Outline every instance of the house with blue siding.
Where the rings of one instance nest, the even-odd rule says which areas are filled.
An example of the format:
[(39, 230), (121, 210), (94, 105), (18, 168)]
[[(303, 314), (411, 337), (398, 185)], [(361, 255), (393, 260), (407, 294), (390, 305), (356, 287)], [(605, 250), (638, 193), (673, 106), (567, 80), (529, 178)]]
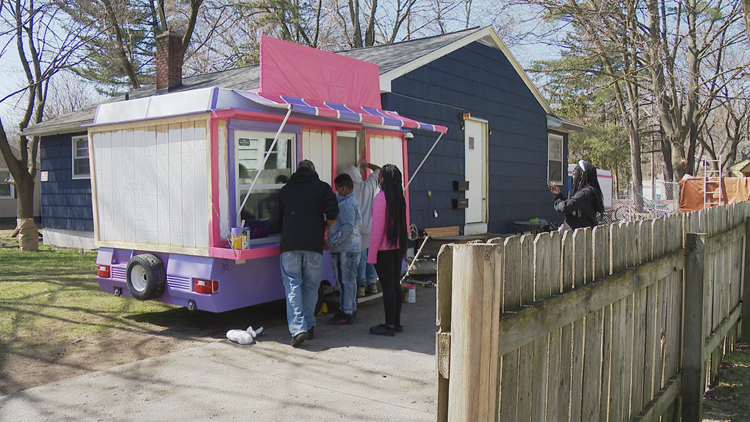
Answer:
[[(393, 44), (343, 51), (338, 54), (376, 64), (379, 68), (382, 107), (410, 118), (445, 125), (449, 132), (437, 141), (433, 132), (414, 130), (408, 145), (408, 161), (404, 166), (413, 178), (409, 187), (410, 219), (419, 229), (452, 226), (458, 226), (463, 234), (496, 233), (514, 233), (514, 222), (540, 217), (560, 224), (563, 217), (552, 208), (552, 196), (546, 187), (548, 179), (567, 189), (567, 133), (582, 130), (581, 126), (556, 116), (492, 28), (485, 27)], [(78, 247), (89, 238), (93, 248), (93, 222), (90, 180), (82, 163), (87, 160), (87, 125), (93, 121), (96, 107), (92, 106), (75, 112), (56, 117), (26, 130), (24, 134), (41, 136), (41, 170), (46, 173), (46, 181), (41, 183), (43, 228), (46, 243)], [(176, 92), (211, 87), (253, 91), (259, 87), (259, 70), (256, 65), (185, 78), (166, 92)], [(340, 164), (350, 154), (356, 162), (360, 134), (340, 133), (337, 153)], [(120, 101), (157, 95), (163, 92), (150, 85), (108, 101)]]

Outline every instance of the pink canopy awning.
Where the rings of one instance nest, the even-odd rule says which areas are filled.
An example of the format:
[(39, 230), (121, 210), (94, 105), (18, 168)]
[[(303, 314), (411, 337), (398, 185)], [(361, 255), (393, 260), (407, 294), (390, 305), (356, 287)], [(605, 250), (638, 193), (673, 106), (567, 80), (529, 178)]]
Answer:
[(389, 126), (397, 127), (403, 129), (418, 129), (442, 133), (447, 133), (447, 128), (443, 126), (422, 122), (402, 116), (396, 112), (369, 107), (348, 105), (343, 103), (317, 101), (281, 95), (269, 95), (246, 91), (234, 91), (244, 97), (264, 106), (278, 108), (287, 108), (290, 104), (294, 112), (325, 118), (338, 119), (366, 124)]

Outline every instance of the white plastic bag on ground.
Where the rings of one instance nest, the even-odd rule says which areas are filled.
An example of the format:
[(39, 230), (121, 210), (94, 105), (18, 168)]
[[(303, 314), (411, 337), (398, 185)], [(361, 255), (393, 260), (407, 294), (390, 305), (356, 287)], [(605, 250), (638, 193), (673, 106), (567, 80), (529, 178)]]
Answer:
[(249, 326), (246, 330), (237, 329), (229, 330), (226, 335), (228, 339), (232, 341), (243, 345), (250, 344), (254, 343), (254, 338), (263, 331), (263, 327), (259, 327), (257, 330), (253, 330), (253, 326)]

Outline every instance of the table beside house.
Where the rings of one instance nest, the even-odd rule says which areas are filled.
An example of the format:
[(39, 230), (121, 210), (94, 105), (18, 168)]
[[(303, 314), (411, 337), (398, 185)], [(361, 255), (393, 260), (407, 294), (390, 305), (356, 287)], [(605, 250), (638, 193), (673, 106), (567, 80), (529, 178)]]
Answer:
[(536, 222), (526, 221), (516, 221), (513, 223), (516, 227), (516, 234), (523, 234), (529, 232), (532, 234), (537, 234), (542, 232), (543, 227), (549, 224), (548, 222), (534, 221)]

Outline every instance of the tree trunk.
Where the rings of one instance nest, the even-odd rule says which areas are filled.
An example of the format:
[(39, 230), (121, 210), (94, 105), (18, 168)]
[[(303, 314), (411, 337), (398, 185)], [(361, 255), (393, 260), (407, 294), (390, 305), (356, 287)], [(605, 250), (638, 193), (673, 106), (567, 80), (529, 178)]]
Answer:
[[(673, 173), (673, 167), (671, 149), (670, 143), (664, 138), (664, 134), (662, 132), (662, 138), (660, 142), (660, 147), (663, 159), (664, 167), (664, 176), (665, 182), (670, 183), (674, 182)], [(669, 189), (665, 189), (666, 197), (667, 200), (671, 200), (674, 199), (672, 185), (668, 185), (671, 187)]]
[(376, 17), (375, 17), (377, 9), (377, 0), (372, 0), (371, 11), (368, 22), (368, 25), (366, 29), (365, 38), (365, 46), (373, 46), (375, 41), (375, 21)]
[(699, 12), (697, 10), (696, 0), (687, 0), (686, 9), (688, 20), (688, 46), (687, 53), (688, 75), (688, 101), (685, 116), (688, 126), (688, 133), (687, 137), (689, 144), (686, 159), (687, 172), (694, 174), (696, 169), (695, 162), (695, 150), (697, 146), (698, 138), (698, 117), (699, 101), (700, 79), (700, 55), (697, 43), (697, 20)]
[(363, 42), (361, 29), (360, 25), (359, 14), (359, 0), (349, 0), (349, 10), (354, 32), (353, 37), (352, 36), (354, 43), (353, 47), (356, 48), (363, 47)]
[(747, 30), (749, 41), (750, 39), (750, 0), (743, 0), (744, 14), (744, 18), (746, 26), (746, 32)]
[(642, 185), (643, 179), (641, 165), (641, 154), (640, 141), (637, 127), (633, 127), (630, 124), (628, 130), (629, 134), (631, 166), (632, 177), (633, 201), (639, 213), (644, 203), (640, 199), (643, 190)]
[(687, 166), (687, 162), (685, 158), (685, 151), (684, 147), (681, 142), (670, 142), (672, 149), (671, 153), (672, 159), (672, 163), (674, 172), (675, 180), (681, 180), (684, 175), (688, 173)]
[(18, 197), (17, 204), (17, 219), (34, 218), (34, 190), (35, 182), (28, 174), (23, 174), (20, 180), (14, 180), (15, 184), (15, 189)]
[(110, 21), (111, 29), (115, 37), (115, 41), (117, 45), (117, 52), (120, 63), (124, 68), (129, 79), (132, 88), (136, 89), (140, 87), (140, 82), (132, 63), (126, 50), (122, 29), (112, 6), (108, 0), (103, 2), (105, 11)]
[(37, 238), (38, 236), (38, 230), (35, 224), (33, 224), (34, 210), (34, 179), (25, 172), (23, 172), (21, 178), (14, 180), (17, 197), (17, 225), (13, 235), (18, 237), (20, 249), (24, 251), (38, 251), (38, 246)]

